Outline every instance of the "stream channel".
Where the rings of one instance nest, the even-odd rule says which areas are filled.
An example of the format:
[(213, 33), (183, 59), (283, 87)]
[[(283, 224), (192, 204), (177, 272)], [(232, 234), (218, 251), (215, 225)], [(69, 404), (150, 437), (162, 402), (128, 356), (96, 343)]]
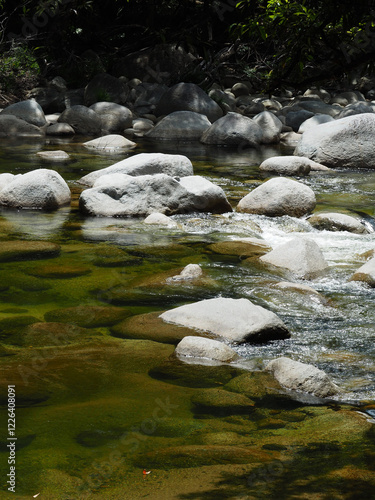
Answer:
[[(72, 206), (49, 213), (0, 209), (0, 242), (15, 241), (53, 242), (61, 249), (57, 255), (34, 259), (16, 257), (0, 262), (0, 304), (1, 430), (6, 429), (6, 386), (16, 385), (16, 494), (8, 490), (9, 450), (6, 432), (0, 433), (1, 498), (30, 498), (40, 492), (40, 499), (120, 498), (125, 499), (274, 499), (303, 498), (342, 499), (375, 498), (375, 432), (371, 417), (375, 417), (375, 290), (349, 278), (365, 261), (364, 253), (375, 249), (375, 171), (343, 170), (316, 172), (298, 180), (310, 186), (318, 197), (316, 211), (333, 211), (362, 216), (372, 232), (363, 235), (316, 230), (304, 219), (231, 213), (222, 215), (192, 214), (172, 216), (180, 225), (175, 229), (143, 224), (143, 220), (85, 217), (78, 212), (78, 200), (82, 187), (76, 182), (81, 176), (119, 161), (127, 154), (99, 154), (84, 149), (82, 140), (0, 141), (0, 172), (23, 173), (40, 167), (58, 170), (72, 190)], [(243, 344), (234, 348), (245, 360), (244, 367), (192, 365), (173, 359), (174, 341), (159, 342), (155, 332), (148, 332), (146, 322), (132, 328), (122, 327), (131, 318), (218, 296), (246, 298), (275, 312), (290, 329), (291, 339), (260, 345)], [(193, 162), (195, 174), (203, 175), (223, 188), (233, 208), (243, 196), (266, 179), (257, 168), (266, 157), (293, 153), (291, 148), (276, 146), (241, 150), (192, 144), (152, 143), (141, 140), (130, 155), (145, 152), (183, 153)], [(215, 242), (253, 236), (262, 237), (272, 248), (296, 236), (316, 240), (329, 264), (328, 272), (309, 283), (233, 255), (221, 255), (208, 248)], [(267, 361), (283, 355), (323, 369), (342, 388), (342, 393), (326, 403), (264, 391), (271, 378), (261, 371)], [(241, 377), (254, 376), (254, 393), (248, 394), (253, 408), (220, 404), (220, 393), (240, 393)], [(200, 264), (207, 280), (200, 284), (166, 284), (166, 277), (175, 275), (189, 263)], [(69, 153), (72, 161), (67, 163), (45, 162), (36, 156), (37, 151), (61, 149)], [(280, 280), (312, 285), (320, 297), (275, 287)]]

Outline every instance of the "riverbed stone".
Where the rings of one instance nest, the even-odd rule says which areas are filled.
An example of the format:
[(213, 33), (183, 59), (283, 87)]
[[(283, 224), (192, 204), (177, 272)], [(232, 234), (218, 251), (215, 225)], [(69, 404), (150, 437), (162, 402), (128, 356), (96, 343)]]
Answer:
[(48, 126), (46, 130), (46, 135), (49, 136), (70, 136), (75, 134), (75, 131), (73, 127), (67, 123), (52, 123), (54, 124)]
[(254, 402), (243, 394), (228, 391), (221, 388), (210, 388), (197, 391), (195, 393), (191, 398), (191, 402), (194, 406), (194, 411), (198, 413), (202, 413), (218, 415), (222, 416), (227, 415), (245, 414), (246, 415), (254, 411)]
[(14, 103), (8, 106), (0, 112), (1, 116), (8, 115), (12, 115), (28, 123), (37, 127), (44, 127), (47, 123), (42, 107), (34, 100), (30, 99)]
[(81, 343), (92, 339), (93, 335), (101, 335), (100, 333), (87, 328), (83, 328), (77, 325), (55, 322), (38, 322), (27, 326), (22, 335), (22, 345), (37, 347), (67, 345), (73, 343)]
[(106, 134), (120, 134), (126, 129), (132, 126), (133, 114), (129, 108), (113, 102), (96, 102), (89, 107), (100, 116), (101, 120), (102, 132)]
[(82, 143), (86, 148), (101, 151), (109, 151), (126, 150), (134, 148), (137, 144), (121, 135), (115, 134), (110, 134)]
[(288, 156), (275, 156), (265, 160), (260, 164), (259, 169), (262, 172), (268, 172), (280, 175), (297, 176), (304, 176), (309, 174), (311, 170), (311, 164), (316, 162), (313, 162), (307, 158), (302, 157)]
[(207, 359), (223, 362), (231, 362), (239, 358), (236, 352), (230, 347), (222, 342), (216, 340), (195, 336), (186, 336), (179, 342), (174, 353), (183, 359), (184, 357), (191, 358), (209, 358)]
[(81, 305), (79, 306), (50, 310), (45, 315), (45, 319), (47, 322), (60, 323), (65, 323), (87, 328), (108, 327), (120, 322), (131, 315), (129, 309), (111, 306), (99, 306)]
[(189, 141), (200, 140), (203, 133), (206, 130), (211, 126), (211, 123), (205, 115), (190, 111), (176, 111), (166, 116), (153, 127), (145, 136), (150, 139), (157, 140)]
[(266, 365), (266, 369), (272, 372), (278, 382), (287, 389), (310, 393), (317, 397), (324, 398), (336, 395), (340, 392), (339, 387), (333, 383), (326, 373), (312, 365), (299, 362), (286, 357), (281, 357), (271, 361)]
[(74, 278), (87, 275), (93, 271), (90, 268), (84, 265), (74, 264), (63, 264), (52, 261), (51, 263), (38, 265), (26, 272), (32, 276), (43, 278), (58, 279), (67, 279)]
[(358, 281), (363, 282), (370, 286), (370, 287), (375, 288), (375, 258), (372, 258), (362, 266), (351, 276), (350, 281)]
[(156, 107), (155, 112), (156, 116), (168, 115), (169, 114), (176, 111), (192, 111), (206, 116), (210, 122), (213, 122), (222, 116), (223, 112), (219, 105), (204, 92), (198, 85), (191, 83), (180, 82), (163, 93)]
[(42, 137), (46, 134), (44, 130), (19, 118), (13, 115), (9, 115), (0, 113), (0, 137)]
[(317, 162), (332, 168), (341, 168), (345, 167), (354, 168), (366, 168), (373, 169), (375, 164), (375, 151), (373, 147), (373, 139), (375, 132), (375, 113), (366, 113), (347, 117), (323, 124), (306, 131), (303, 135), (295, 150), (294, 154), (300, 156), (305, 156)]
[(363, 223), (358, 218), (345, 214), (333, 212), (328, 212), (324, 213), (320, 213), (314, 214), (308, 218), (309, 223), (315, 228), (320, 230), (337, 231), (346, 231), (357, 234), (367, 234), (370, 232)]
[(283, 177), (279, 177), (268, 180), (256, 188), (243, 198), (242, 198), (237, 206), (237, 211), (241, 212), (261, 214), (269, 216), (278, 216), (287, 215), (295, 217), (301, 217), (313, 211), (316, 205), (316, 200), (315, 195), (311, 188), (300, 182)]
[(59, 123), (67, 123), (72, 127), (76, 134), (82, 135), (93, 136), (100, 136), (102, 127), (101, 117), (93, 110), (85, 106), (81, 105), (76, 105), (66, 109), (60, 116), (58, 120)]
[(167, 323), (183, 326), (218, 336), (237, 343), (252, 342), (258, 343), (271, 340), (288, 338), (290, 335), (287, 328), (280, 318), (272, 312), (245, 299), (217, 298), (204, 300), (172, 309), (161, 314), (160, 318)]
[(235, 147), (257, 147), (262, 143), (263, 137), (263, 133), (261, 127), (255, 121), (250, 118), (237, 113), (230, 112), (213, 123), (203, 134), (201, 140), (202, 144)]
[(208, 248), (211, 251), (217, 254), (224, 255), (230, 255), (237, 256), (241, 258), (258, 257), (267, 253), (272, 249), (265, 241), (259, 238), (250, 238), (243, 238), (234, 240), (224, 241), (217, 242), (209, 245)]
[(42, 160), (54, 162), (60, 162), (65, 163), (71, 160), (71, 158), (69, 154), (64, 151), (60, 150), (57, 150), (53, 151), (41, 151), (36, 153), (38, 157), (42, 159)]
[(141, 153), (120, 161), (106, 168), (92, 172), (81, 178), (78, 182), (90, 187), (94, 185), (95, 181), (101, 176), (114, 173), (119, 173), (136, 176), (141, 175), (150, 175), (163, 173), (173, 177), (181, 177), (193, 175), (193, 167), (191, 162), (185, 155), (157, 153)]
[(179, 224), (171, 218), (162, 213), (158, 212), (154, 212), (149, 215), (149, 216), (145, 218), (144, 223), (146, 224), (155, 225), (159, 225), (168, 227), (177, 228), (179, 227)]
[(329, 267), (319, 247), (315, 241), (311, 239), (300, 238), (296, 237), (278, 246), (270, 252), (260, 257), (260, 261), (266, 264), (286, 269), (290, 271), (299, 278), (312, 279), (323, 273)]
[(7, 262), (23, 260), (30, 260), (43, 259), (57, 257), (60, 253), (61, 249), (58, 244), (46, 241), (13, 240), (14, 241), (2, 241), (0, 247), (0, 262)]
[(31, 209), (54, 210), (70, 203), (71, 197), (70, 189), (65, 181), (60, 174), (53, 170), (45, 169), (37, 169), (22, 175), (17, 176), (0, 191), (0, 205), (13, 208)]
[(231, 208), (221, 188), (214, 185), (209, 181), (200, 177), (190, 179), (182, 178), (179, 183), (175, 178), (163, 174), (132, 176), (117, 173), (100, 177), (96, 182), (93, 188), (83, 191), (79, 200), (79, 205), (81, 212), (91, 215), (112, 217), (147, 216), (154, 212), (159, 212), (168, 215), (199, 211), (207, 211), (215, 213), (228, 212)]
[(257, 123), (261, 127), (263, 135), (262, 140), (262, 144), (274, 144), (280, 142), (280, 136), (283, 126), (283, 124), (277, 116), (273, 113), (269, 111), (264, 111), (253, 117), (253, 121)]

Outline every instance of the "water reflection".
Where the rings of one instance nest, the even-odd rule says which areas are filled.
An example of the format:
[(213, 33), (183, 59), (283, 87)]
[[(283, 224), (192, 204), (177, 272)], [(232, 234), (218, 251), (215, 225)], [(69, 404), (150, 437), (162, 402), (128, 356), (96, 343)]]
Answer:
[(0, 209), (0, 216), (4, 219), (12, 226), (12, 230), (16, 233), (20, 233), (27, 239), (48, 239), (59, 236), (65, 223), (68, 219), (70, 214), (70, 207), (65, 207), (53, 212), (45, 212), (38, 210), (22, 210)]

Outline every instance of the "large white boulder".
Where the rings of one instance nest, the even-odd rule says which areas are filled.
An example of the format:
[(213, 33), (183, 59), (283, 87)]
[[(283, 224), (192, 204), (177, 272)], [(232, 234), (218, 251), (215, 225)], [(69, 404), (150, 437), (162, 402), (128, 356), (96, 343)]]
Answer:
[(222, 342), (215, 340), (197, 336), (185, 336), (176, 347), (175, 353), (180, 357), (185, 358), (206, 358), (212, 360), (223, 362), (230, 362), (235, 360), (239, 357), (235, 351), (230, 347)]
[(296, 217), (300, 217), (313, 211), (316, 205), (316, 200), (315, 195), (311, 188), (300, 182), (283, 177), (278, 177), (268, 180), (256, 188), (243, 198), (242, 198), (237, 206), (237, 211), (241, 212), (250, 213), (261, 214), (269, 216), (278, 216), (287, 215)]
[(291, 390), (309, 393), (321, 398), (333, 396), (340, 392), (339, 386), (333, 383), (326, 373), (312, 365), (299, 362), (286, 357), (281, 357), (271, 361), (267, 364), (266, 369), (272, 373), (281, 386)]
[(88, 186), (93, 186), (97, 179), (101, 176), (116, 173), (120, 173), (133, 176), (158, 174), (162, 173), (174, 177), (181, 177), (193, 175), (193, 167), (191, 162), (186, 156), (160, 153), (140, 153), (140, 154), (132, 156), (103, 169), (95, 171), (81, 178), (78, 182)]
[(272, 340), (289, 338), (290, 335), (287, 328), (281, 319), (274, 313), (245, 299), (218, 298), (214, 298), (178, 307), (174, 309), (164, 312), (160, 316), (165, 322), (183, 326), (212, 334), (236, 343), (253, 342), (258, 343)]
[(201, 140), (202, 143), (207, 144), (237, 147), (256, 147), (263, 142), (263, 133), (261, 127), (254, 121), (250, 118), (237, 113), (229, 112), (228, 114), (214, 122), (203, 134)]
[(144, 136), (151, 139), (164, 140), (185, 141), (200, 140), (203, 133), (206, 130), (211, 126), (211, 123), (205, 115), (190, 111), (176, 111), (166, 116), (156, 124), (157, 125)]
[(294, 273), (297, 277), (307, 279), (313, 278), (317, 276), (327, 269), (328, 265), (319, 247), (314, 240), (296, 237), (277, 247), (270, 252), (260, 257), (261, 262), (286, 269)]
[(215, 213), (228, 212), (231, 208), (222, 190), (201, 177), (204, 186), (201, 190), (194, 185), (190, 191), (187, 182), (187, 187), (173, 177), (163, 174), (133, 176), (117, 173), (102, 176), (98, 179), (92, 188), (83, 191), (79, 200), (79, 207), (82, 212), (89, 215), (113, 217), (130, 217), (147, 216), (154, 212), (158, 212), (169, 215), (199, 211), (199, 212), (208, 211)]
[(332, 122), (325, 123), (306, 131), (302, 136), (295, 150), (294, 154), (307, 157), (317, 162), (330, 167), (368, 168), (373, 169), (375, 166), (375, 150), (374, 146), (375, 126), (375, 113), (364, 113), (339, 119)]
[(17, 175), (9, 182), (5, 186), (0, 192), (0, 205), (13, 208), (32, 209), (54, 210), (62, 206), (69, 204), (71, 199), (71, 193), (67, 184), (61, 176), (57, 172), (47, 169), (37, 169), (22, 175)]

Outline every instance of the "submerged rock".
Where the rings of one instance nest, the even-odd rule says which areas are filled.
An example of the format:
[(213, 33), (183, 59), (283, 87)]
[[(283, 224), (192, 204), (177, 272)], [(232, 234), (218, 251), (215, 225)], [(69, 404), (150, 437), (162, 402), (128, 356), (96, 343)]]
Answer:
[(254, 402), (243, 394), (232, 392), (219, 388), (210, 388), (208, 389), (202, 389), (198, 391), (192, 396), (191, 401), (194, 406), (195, 411), (201, 413), (211, 413), (217, 416), (243, 414), (248, 414), (254, 411)]
[(131, 314), (128, 309), (108, 306), (93, 306), (85, 305), (48, 311), (45, 315), (45, 319), (47, 322), (60, 323), (67, 323), (80, 326), (80, 327), (91, 328), (111, 326), (125, 319)]
[(43, 241), (33, 241), (15, 240), (13, 241), (7, 241), (1, 242), (0, 249), (0, 262), (41, 259), (57, 257), (60, 253), (61, 249), (59, 245), (54, 243)]
[(176, 348), (175, 353), (180, 357), (203, 358), (209, 358), (207, 359), (223, 362), (230, 362), (235, 360), (239, 357), (235, 351), (227, 345), (222, 342), (206, 338), (194, 336), (185, 336), (179, 343)]
[(287, 328), (280, 318), (274, 313), (254, 304), (246, 299), (216, 298), (202, 301), (178, 307), (163, 313), (159, 316), (164, 322), (191, 328), (203, 332), (210, 333), (234, 342), (242, 343), (247, 342), (253, 342), (257, 343), (277, 339), (289, 338), (290, 335)]
[(267, 364), (266, 369), (272, 372), (278, 382), (284, 387), (293, 390), (310, 393), (315, 396), (323, 398), (332, 396), (340, 392), (339, 387), (333, 383), (326, 373), (312, 365), (299, 362), (286, 357), (282, 357), (271, 361)]
[(224, 255), (230, 255), (237, 256), (241, 258), (257, 257), (265, 254), (272, 249), (265, 241), (258, 238), (253, 238), (243, 238), (236, 240), (222, 241), (211, 244), (208, 247), (209, 250), (217, 254)]
[(285, 268), (294, 273), (298, 278), (310, 279), (316, 277), (329, 267), (319, 247), (314, 240), (299, 238), (293, 238), (293, 239), (277, 247), (266, 255), (260, 257), (260, 261), (278, 267)]
[(268, 180), (241, 199), (237, 207), (237, 211), (242, 212), (260, 214), (271, 216), (277, 216), (288, 215), (296, 217), (300, 217), (313, 211), (316, 205), (316, 200), (315, 195), (311, 188), (299, 182), (283, 177), (279, 177)]
[(140, 154), (132, 156), (114, 164), (109, 167), (93, 172), (81, 178), (78, 182), (90, 187), (94, 185), (98, 178), (104, 175), (118, 173), (135, 176), (146, 175), (150, 175), (163, 173), (172, 177), (183, 177), (193, 175), (193, 167), (191, 162), (186, 156), (160, 153), (140, 153)]

